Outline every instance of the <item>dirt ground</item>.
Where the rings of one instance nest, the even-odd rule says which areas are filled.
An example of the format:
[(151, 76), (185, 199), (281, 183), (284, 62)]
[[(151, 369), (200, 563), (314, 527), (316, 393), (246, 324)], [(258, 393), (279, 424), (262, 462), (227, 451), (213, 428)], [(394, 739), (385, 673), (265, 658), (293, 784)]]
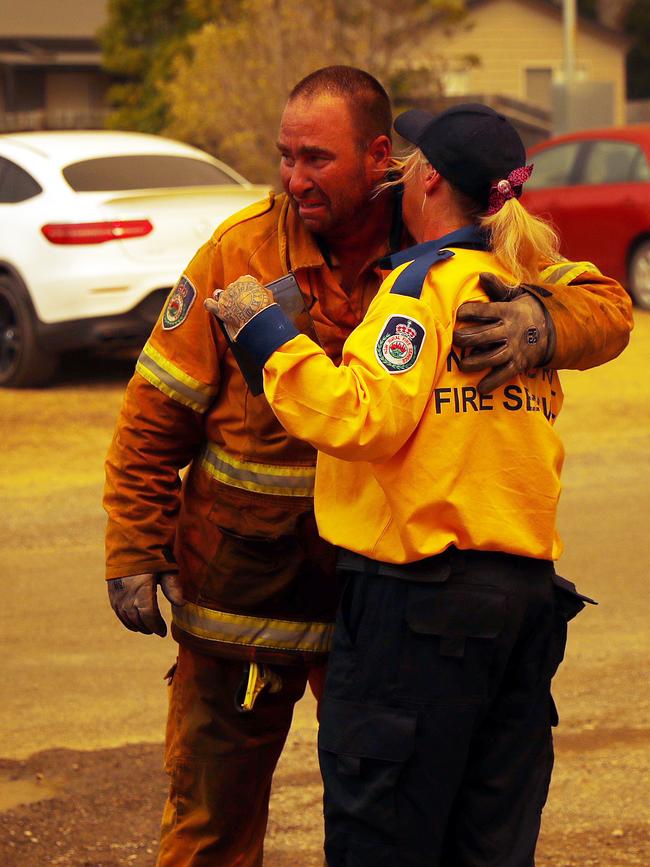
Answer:
[[(0, 608), (0, 757), (0, 865), (8, 867), (153, 865), (166, 781), (161, 769), (165, 698), (162, 676), (174, 657), (174, 642), (130, 634), (121, 628), (107, 606), (102, 578), (102, 462), (131, 362), (69, 362), (50, 391), (0, 392), (0, 428), (4, 459), (0, 471), (3, 596)], [(631, 346), (616, 362), (595, 371), (563, 375), (566, 405), (558, 424), (568, 450), (559, 523), (567, 548), (559, 569), (601, 604), (580, 616), (572, 626), (569, 652), (554, 689), (562, 721), (556, 737), (556, 768), (538, 851), (538, 867), (650, 865), (650, 696), (646, 667), (650, 641), (647, 627), (650, 495), (649, 428), (650, 314), (639, 315)], [(306, 697), (297, 708), (294, 727), (275, 779), (265, 863), (269, 867), (321, 867), (320, 786), (314, 747), (316, 730), (313, 700)]]

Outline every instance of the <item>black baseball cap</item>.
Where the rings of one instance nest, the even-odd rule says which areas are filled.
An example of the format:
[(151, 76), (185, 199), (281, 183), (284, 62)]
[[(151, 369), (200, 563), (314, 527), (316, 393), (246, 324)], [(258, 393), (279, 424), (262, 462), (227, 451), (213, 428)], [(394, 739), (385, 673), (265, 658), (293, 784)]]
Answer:
[(487, 206), (491, 185), (496, 181), (506, 178), (513, 170), (524, 166), (526, 158), (524, 145), (514, 126), (502, 115), (485, 105), (478, 103), (467, 103), (453, 106), (436, 115), (420, 109), (411, 109), (399, 115), (394, 122), (395, 129), (403, 138), (417, 146), (436, 170), (453, 185), (482, 205)]

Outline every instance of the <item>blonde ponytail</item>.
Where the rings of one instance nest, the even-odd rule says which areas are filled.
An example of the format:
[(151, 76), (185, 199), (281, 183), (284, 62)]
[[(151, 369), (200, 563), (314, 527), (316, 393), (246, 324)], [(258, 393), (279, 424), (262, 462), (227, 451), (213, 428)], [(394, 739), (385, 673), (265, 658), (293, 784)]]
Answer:
[(505, 269), (512, 273), (513, 285), (536, 282), (539, 278), (539, 271), (544, 263), (556, 262), (562, 259), (559, 253), (559, 238), (551, 226), (545, 221), (529, 213), (516, 198), (511, 198), (493, 215), (479, 217), (480, 227), (489, 233), (491, 250)]

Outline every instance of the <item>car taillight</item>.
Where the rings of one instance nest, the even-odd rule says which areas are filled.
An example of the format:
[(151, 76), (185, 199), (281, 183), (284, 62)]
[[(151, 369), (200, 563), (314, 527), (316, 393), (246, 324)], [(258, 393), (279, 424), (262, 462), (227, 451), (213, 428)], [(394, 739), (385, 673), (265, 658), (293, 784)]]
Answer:
[(84, 244), (96, 244), (114, 240), (126, 239), (145, 236), (153, 230), (153, 224), (147, 219), (141, 220), (107, 221), (99, 222), (46, 224), (41, 229), (43, 235), (53, 244), (73, 245)]

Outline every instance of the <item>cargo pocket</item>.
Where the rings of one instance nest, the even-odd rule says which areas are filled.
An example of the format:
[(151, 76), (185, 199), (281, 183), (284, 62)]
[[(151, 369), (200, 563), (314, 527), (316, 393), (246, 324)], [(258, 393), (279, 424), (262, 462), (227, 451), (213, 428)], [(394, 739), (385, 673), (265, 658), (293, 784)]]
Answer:
[(586, 603), (597, 605), (596, 601), (578, 592), (574, 583), (553, 572), (552, 578), (556, 591), (557, 606), (558, 610), (567, 622), (574, 618), (585, 606)]
[(313, 499), (309, 497), (286, 496), (262, 494), (253, 491), (243, 490), (213, 481), (212, 490), (212, 505), (208, 514), (208, 521), (219, 529), (235, 538), (247, 539), (258, 539), (264, 541), (276, 540), (294, 535), (299, 527), (302, 517), (313, 513)]
[(394, 828), (397, 816), (396, 806), (398, 785), (407, 761), (414, 751), (417, 716), (417, 710), (388, 707), (326, 698), (323, 702), (318, 740), (321, 769), (326, 791), (325, 809), (328, 815), (344, 816), (350, 820), (385, 833)]
[(428, 586), (418, 585), (410, 588), (405, 611), (406, 628), (401, 663), (401, 681), (407, 694), (415, 700), (429, 700), (481, 701), (487, 693), (492, 660), (496, 641), (503, 631), (506, 611), (506, 596), (496, 589), (466, 585), (448, 585)]
[(594, 600), (578, 592), (574, 583), (553, 572), (552, 578), (554, 589), (555, 613), (547, 666), (547, 675), (549, 679), (553, 677), (564, 657), (567, 639), (567, 624), (583, 610), (586, 603), (597, 605)]
[(299, 532), (307, 516), (311, 515), (312, 501), (304, 498), (272, 497), (228, 487), (215, 482), (213, 501), (207, 517), (210, 526), (217, 531), (219, 540), (212, 558), (206, 565), (199, 589), (198, 602), (209, 607), (251, 611), (273, 598), (284, 608), (287, 590), (301, 573), (305, 559), (305, 553), (300, 543)]

